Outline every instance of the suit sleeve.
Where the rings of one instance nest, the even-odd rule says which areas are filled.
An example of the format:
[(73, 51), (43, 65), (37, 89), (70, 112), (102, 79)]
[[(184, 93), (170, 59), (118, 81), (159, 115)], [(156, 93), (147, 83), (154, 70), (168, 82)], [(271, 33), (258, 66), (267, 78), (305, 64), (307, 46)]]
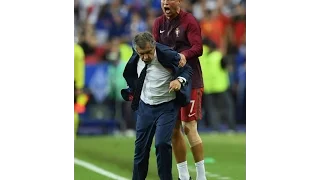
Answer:
[(135, 84), (137, 77), (136, 69), (137, 67), (135, 63), (134, 62), (138, 55), (137, 54), (133, 49), (133, 51), (132, 56), (131, 56), (126, 65), (124, 70), (123, 75), (124, 79), (125, 79), (128, 86), (127, 88), (123, 89), (121, 89), (121, 94), (122, 98), (126, 101), (132, 101), (133, 97), (134, 90), (135, 88)]
[(188, 21), (187, 31), (187, 37), (189, 42), (191, 46), (191, 48), (183, 51), (180, 53), (184, 54), (187, 60), (192, 59), (196, 57), (200, 57), (202, 55), (203, 51), (202, 39), (201, 34), (201, 30), (199, 25), (195, 18), (191, 15), (188, 15), (186, 19), (184, 20)]
[(187, 83), (191, 80), (193, 72), (192, 71), (192, 67), (187, 64), (183, 67), (179, 68), (178, 65), (180, 59), (180, 55), (176, 52), (174, 53), (176, 53), (175, 57), (173, 61), (173, 65), (175, 69), (175, 78), (180, 77), (178, 76), (185, 78), (187, 82)]
[(132, 49), (133, 51), (132, 55), (126, 65), (123, 73), (123, 76), (126, 81), (128, 86), (130, 87), (128, 88), (135, 89), (135, 82), (138, 76), (135, 70), (137, 67), (135, 63), (134, 65), (134, 59), (137, 58), (138, 54), (136, 53), (134, 49)]
[(192, 69), (190, 65), (186, 64), (184, 67), (180, 68), (179, 69), (178, 74), (178, 78), (179, 76), (185, 78), (187, 82), (185, 83), (187, 83), (191, 80), (192, 76), (193, 72), (192, 74)]

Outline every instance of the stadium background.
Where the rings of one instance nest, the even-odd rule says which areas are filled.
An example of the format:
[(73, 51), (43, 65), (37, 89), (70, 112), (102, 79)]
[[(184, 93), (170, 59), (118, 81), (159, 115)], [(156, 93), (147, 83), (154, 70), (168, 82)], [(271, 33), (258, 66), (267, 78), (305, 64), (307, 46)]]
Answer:
[[(105, 168), (130, 179), (131, 166), (133, 149), (135, 120), (130, 108), (130, 103), (123, 101), (120, 95), (120, 89), (125, 88), (126, 84), (122, 76), (123, 69), (132, 52), (131, 47), (131, 39), (138, 32), (147, 30), (151, 31), (153, 22), (156, 17), (162, 14), (160, 0), (74, 0), (74, 14), (75, 40), (82, 48), (85, 54), (85, 93), (90, 97), (85, 110), (80, 116), (80, 124), (77, 132), (79, 136), (75, 143), (75, 157)], [(183, 0), (183, 9), (192, 13), (198, 20), (201, 26), (204, 42), (213, 42), (228, 61), (228, 68), (230, 84), (228, 91), (232, 94), (237, 127), (237, 132), (229, 131), (228, 126), (224, 122), (221, 128), (222, 133), (216, 134), (213, 130), (210, 122), (206, 117), (206, 112), (202, 111), (204, 116), (199, 125), (199, 130), (202, 134), (205, 144), (207, 171), (211, 179), (245, 179), (245, 134), (246, 110), (245, 106), (246, 72), (245, 64), (246, 60), (245, 29), (246, 23), (245, 0)], [(106, 179), (106, 177), (88, 171), (79, 166), (75, 165), (75, 179)], [(150, 179), (156, 179), (155, 159), (151, 155)], [(188, 161), (193, 162), (188, 154)], [(175, 172), (175, 161), (172, 166)], [(112, 162), (116, 166), (110, 166)]]

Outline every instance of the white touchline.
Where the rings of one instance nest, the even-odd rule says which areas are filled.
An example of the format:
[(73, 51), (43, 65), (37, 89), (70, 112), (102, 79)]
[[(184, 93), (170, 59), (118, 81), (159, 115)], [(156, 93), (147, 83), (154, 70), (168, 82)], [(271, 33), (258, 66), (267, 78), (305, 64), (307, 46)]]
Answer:
[(120, 176), (103, 169), (95, 165), (79, 159), (75, 158), (74, 159), (74, 163), (77, 165), (81, 166), (90, 170), (104, 176), (111, 178), (115, 180), (130, 180), (128, 179)]
[[(222, 177), (222, 176), (218, 174), (214, 174), (207, 171), (206, 172), (206, 176), (209, 177), (216, 178), (220, 180), (231, 180), (231, 178), (229, 177)], [(188, 166), (188, 169), (193, 172), (196, 172), (196, 169), (190, 166)]]

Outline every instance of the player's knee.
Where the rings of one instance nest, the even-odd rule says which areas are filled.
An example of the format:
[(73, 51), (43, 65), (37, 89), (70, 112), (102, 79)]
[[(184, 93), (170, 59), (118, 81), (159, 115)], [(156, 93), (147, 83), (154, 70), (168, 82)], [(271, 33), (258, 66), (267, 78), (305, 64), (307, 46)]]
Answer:
[(173, 130), (172, 139), (174, 140), (181, 137), (179, 136), (182, 136), (181, 127), (181, 121), (179, 120), (178, 119)]
[(202, 143), (201, 137), (199, 135), (197, 129), (197, 122), (195, 121), (192, 121), (188, 122), (184, 122), (183, 124), (184, 130), (188, 140), (191, 147), (193, 147), (201, 143)]
[(181, 120), (176, 120), (176, 121), (175, 125), (174, 130), (180, 130), (181, 128)]
[(172, 141), (175, 141), (181, 137), (179, 136), (183, 136), (182, 135), (181, 129), (178, 129), (174, 128), (172, 136)]

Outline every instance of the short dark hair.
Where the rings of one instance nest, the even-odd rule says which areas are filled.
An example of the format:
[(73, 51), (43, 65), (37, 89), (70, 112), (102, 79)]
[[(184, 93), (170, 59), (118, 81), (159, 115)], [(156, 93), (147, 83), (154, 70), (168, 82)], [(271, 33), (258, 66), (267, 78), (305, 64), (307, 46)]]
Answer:
[(134, 49), (135, 51), (137, 46), (143, 49), (145, 48), (148, 43), (150, 43), (154, 48), (155, 44), (155, 41), (153, 35), (149, 32), (145, 31), (147, 32), (143, 32), (136, 34), (138, 35), (135, 35), (133, 40), (132, 43)]

